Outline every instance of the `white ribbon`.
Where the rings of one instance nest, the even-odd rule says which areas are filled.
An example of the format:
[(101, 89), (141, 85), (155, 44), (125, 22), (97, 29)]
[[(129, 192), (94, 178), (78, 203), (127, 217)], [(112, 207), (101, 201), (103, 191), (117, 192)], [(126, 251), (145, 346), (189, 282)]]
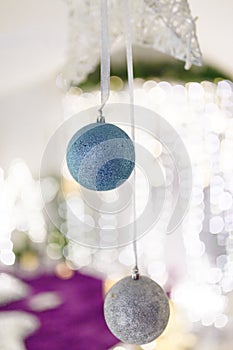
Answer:
[(110, 89), (110, 59), (109, 36), (108, 13), (108, 0), (101, 0), (101, 106), (99, 110), (100, 115), (98, 120), (100, 121), (104, 121), (103, 113), (103, 109), (109, 97)]
[[(99, 109), (99, 116), (97, 120), (99, 122), (104, 122), (103, 110), (105, 105), (108, 100), (110, 91), (110, 58), (109, 37), (108, 14), (108, 0), (101, 0), (101, 106)], [(134, 91), (133, 82), (134, 78), (133, 69), (133, 62), (132, 45), (131, 32), (130, 9), (130, 5), (129, 0), (123, 0), (124, 4), (125, 33), (126, 51), (127, 64), (128, 78), (128, 85), (130, 104), (131, 133), (134, 145), (135, 143), (135, 129), (134, 106)], [(135, 186), (136, 172), (134, 167), (133, 174), (133, 199), (132, 197), (134, 232), (133, 243), (135, 259), (135, 265), (133, 271), (133, 278), (137, 279), (139, 275), (138, 274), (138, 261), (136, 239), (136, 213)]]
[[(132, 43), (131, 32), (130, 9), (130, 4), (129, 0), (124, 0), (124, 8), (125, 30), (126, 54), (127, 64), (128, 82), (128, 86), (130, 105), (131, 132), (133, 142), (135, 145), (135, 127), (134, 104), (134, 85), (133, 62)], [(136, 215), (136, 188), (135, 184), (136, 176), (136, 169), (134, 166), (133, 175), (133, 193), (132, 197), (133, 217), (133, 245), (135, 260), (135, 265), (133, 271), (133, 279), (137, 279), (139, 275), (138, 272), (138, 259), (136, 239), (137, 239)]]

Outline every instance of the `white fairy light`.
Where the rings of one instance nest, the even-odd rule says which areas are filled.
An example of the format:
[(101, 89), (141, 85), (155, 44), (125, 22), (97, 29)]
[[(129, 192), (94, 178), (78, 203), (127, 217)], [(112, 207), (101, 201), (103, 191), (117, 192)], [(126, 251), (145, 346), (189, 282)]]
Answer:
[[(158, 113), (170, 123), (180, 134), (187, 148), (192, 163), (193, 177), (193, 188), (189, 211), (182, 225), (182, 234), (186, 258), (186, 277), (184, 282), (173, 289), (172, 294), (175, 302), (180, 303), (187, 311), (192, 321), (199, 321), (204, 325), (213, 325), (217, 328), (225, 327), (227, 320), (224, 314), (227, 298), (222, 294), (233, 290), (233, 239), (231, 233), (226, 240), (226, 232), (233, 231), (233, 220), (232, 216), (233, 194), (232, 166), (233, 124), (229, 116), (229, 112), (232, 108), (233, 91), (230, 82), (222, 82), (215, 84), (209, 82), (197, 83), (192, 83), (185, 85), (174, 85), (164, 82), (159, 83), (152, 80), (146, 82), (137, 80), (136, 88), (137, 104), (149, 108)], [(174, 194), (173, 185), (173, 165), (167, 158), (166, 151), (161, 144), (156, 144), (143, 134), (140, 130), (136, 130), (137, 141), (142, 144), (154, 157), (158, 157), (162, 165), (163, 174), (166, 181), (155, 183), (154, 186), (167, 186), (168, 200), (165, 204), (166, 212), (162, 212), (158, 225), (139, 241), (143, 254), (141, 268), (153, 278), (163, 284), (167, 281), (168, 275), (165, 260), (165, 249), (166, 225), (171, 211)], [(99, 92), (73, 94), (69, 92), (64, 99), (65, 119), (91, 106), (99, 105)], [(126, 274), (132, 262), (131, 252), (122, 248), (116, 251), (117, 258), (113, 261), (112, 266), (113, 271), (107, 271), (110, 276), (116, 275), (115, 271), (122, 271), (118, 274)], [(226, 251), (221, 251), (221, 255), (209, 257), (210, 252), (206, 248), (208, 241), (208, 231), (205, 235), (205, 241), (201, 240), (203, 227), (207, 229), (209, 222), (209, 233), (216, 235), (216, 244), (222, 244)], [(125, 91), (111, 92), (109, 103), (127, 103), (127, 95)], [(106, 218), (98, 218), (100, 226), (113, 225), (119, 226), (126, 219), (120, 216), (116, 222), (107, 222)], [(98, 264), (97, 259), (90, 264), (96, 265), (101, 271), (106, 272), (106, 266), (102, 259)], [(104, 230), (99, 232), (101, 241), (108, 243), (109, 236), (104, 234)], [(185, 196), (187, 190), (184, 185), (180, 193)], [(106, 253), (99, 251), (98, 259)], [(117, 232), (113, 239), (118, 239)]]
[(100, 217), (98, 221), (100, 227), (102, 227), (107, 224), (110, 225), (116, 226), (117, 224), (117, 220), (115, 216), (110, 214), (109, 215), (103, 214), (101, 215), (100, 216)]
[(205, 93), (203, 88), (201, 84), (197, 83), (191, 83), (187, 84), (188, 88), (188, 92), (189, 98), (190, 98), (192, 102), (198, 100), (198, 101), (204, 98)]
[(215, 216), (211, 218), (209, 222), (209, 227), (210, 231), (212, 234), (216, 234), (222, 232), (222, 231), (224, 227), (224, 222), (222, 217), (220, 216)]
[(155, 350), (156, 348), (156, 340), (148, 344), (143, 345), (140, 347), (144, 350)]
[(207, 278), (207, 282), (212, 284), (216, 284), (216, 283), (220, 282), (221, 279), (223, 274), (222, 273), (221, 269), (219, 268), (210, 268)]
[(41, 184), (41, 190), (45, 195), (44, 200), (47, 202), (51, 202), (55, 197), (57, 193), (59, 188), (58, 183), (54, 178), (50, 177), (44, 179), (42, 179)]
[[(115, 226), (111, 226), (107, 228), (109, 228), (112, 229), (111, 232), (104, 230), (100, 230), (100, 234), (101, 242), (103, 239), (104, 243), (104, 247), (107, 243), (116, 243), (117, 246), (118, 233), (117, 230), (113, 229), (116, 227)], [(105, 226), (104, 228), (106, 228)]]
[(1, 262), (5, 265), (13, 265), (15, 261), (15, 255), (12, 250), (6, 249), (2, 249), (1, 251), (0, 258)]
[(217, 90), (217, 95), (222, 99), (227, 99), (231, 98), (232, 94), (232, 83), (228, 81), (221, 81), (218, 83)]
[(226, 326), (228, 322), (228, 316), (227, 316), (223, 314), (222, 314), (218, 316), (217, 316), (214, 324), (216, 328), (222, 328)]
[[(11, 239), (12, 232), (15, 230), (26, 232), (32, 241), (37, 242), (44, 242), (47, 235), (47, 228), (43, 212), (44, 204), (42, 201), (39, 183), (37, 180), (34, 180), (28, 167), (24, 161), (20, 159), (16, 159), (11, 163), (8, 176), (4, 179), (3, 176), (3, 172), (1, 172), (2, 175), (0, 185), (0, 233), (0, 260), (3, 265), (13, 265), (15, 261), (15, 255), (13, 251), (13, 245)], [(54, 198), (58, 190), (58, 185), (55, 179), (51, 178), (47, 178), (42, 181), (47, 193), (47, 200), (50, 201)]]
[(231, 194), (227, 192), (223, 192), (219, 197), (219, 206), (223, 212), (224, 211), (227, 210), (231, 208), (233, 203), (232, 195)]
[[(219, 82), (217, 87), (213, 84), (206, 89), (204, 84), (174, 85), (150, 81), (137, 88), (136, 95), (138, 103), (146, 107), (150, 107), (161, 114), (178, 129), (187, 133), (186, 142), (193, 162), (194, 184), (190, 211), (183, 225), (183, 240), (187, 258), (187, 265), (188, 275), (195, 282), (188, 287), (184, 285), (174, 290), (174, 300), (181, 303), (188, 311), (193, 321), (200, 321), (206, 326), (213, 324), (218, 328), (224, 327), (228, 321), (227, 316), (223, 314), (226, 302), (226, 298), (221, 294), (221, 287), (225, 293), (233, 290), (232, 265), (232, 249), (233, 239), (231, 234), (226, 244), (226, 254), (217, 257), (215, 267), (205, 263), (207, 256), (205, 244), (200, 238), (204, 217), (204, 190), (210, 185), (211, 216), (209, 221), (210, 232), (217, 235), (225, 230), (230, 231), (232, 222), (231, 215), (223, 212), (230, 210), (232, 206), (233, 185), (227, 175), (231, 174), (232, 169), (232, 146), (233, 132), (227, 127), (228, 123), (226, 111), (222, 108), (232, 96), (231, 85), (227, 82)], [(24, 166), (17, 164), (8, 179), (4, 181), (4, 173), (0, 170), (0, 191), (8, 201), (2, 201), (0, 212), (3, 219), (0, 224), (4, 234), (0, 239), (1, 249), (0, 260), (7, 265), (11, 265), (15, 258), (10, 238), (12, 230), (16, 228), (26, 230), (30, 227), (29, 234), (35, 242), (44, 240), (46, 236), (46, 229), (42, 215), (33, 216), (33, 221), (25, 220), (25, 211), (15, 208), (16, 193), (21, 193), (23, 201), (27, 208), (32, 207), (41, 210), (43, 206), (38, 197), (38, 192), (30, 174)], [(166, 266), (164, 262), (164, 235), (159, 236), (153, 231), (141, 241), (145, 252), (149, 275), (160, 282), (160, 277), (167, 278)], [(81, 94), (81, 92), (75, 96), (65, 96), (66, 117), (81, 110), (98, 104), (99, 98), (98, 93)], [(72, 227), (72, 217), (66, 209), (66, 204), (71, 205), (72, 209), (80, 213), (81, 220), (93, 227), (94, 223), (91, 215), (85, 213), (85, 206), (81, 198), (77, 196), (75, 200), (67, 198), (67, 203), (60, 204), (59, 213)], [(74, 262), (78, 268), (92, 265), (92, 251), (76, 248), (65, 256)], [(119, 254), (116, 250), (114, 259), (126, 269), (132, 264), (130, 252), (122, 250)], [(173, 179), (171, 164), (165, 169), (167, 186), (172, 188)], [(110, 102), (123, 102), (125, 97), (124, 93), (111, 92)], [(119, 222), (105, 222), (101, 216), (98, 222), (102, 228), (111, 228)], [(53, 199), (56, 193), (57, 185), (51, 183), (48, 193), (48, 201)], [(153, 146), (153, 142), (148, 142), (148, 148), (158, 147), (157, 157), (163, 157), (163, 150), (161, 144)], [(108, 243), (110, 238), (105, 231), (100, 232), (100, 238)], [(103, 258), (98, 265), (105, 272), (107, 260)], [(17, 218), (12, 221), (12, 214), (13, 210), (18, 213)], [(117, 240), (118, 236), (116, 230), (111, 239)], [(70, 180), (69, 174), (64, 170), (64, 177)], [(24, 191), (23, 186), (28, 186), (31, 191)], [(125, 349), (125, 347), (117, 346), (115, 350)], [(205, 130), (204, 135), (200, 136), (201, 129)], [(32, 214), (33, 210), (28, 212), (28, 217)], [(52, 258), (58, 257), (50, 252)], [(205, 179), (203, 173), (209, 175)], [(190, 300), (194, 301), (190, 308)], [(162, 219), (167, 219), (165, 213)], [(20, 182), (17, 183), (18, 174)], [(198, 124), (203, 118), (203, 123)], [(49, 184), (45, 182), (45, 188)], [(205, 111), (203, 107), (206, 102)], [(218, 96), (218, 100), (213, 98)], [(196, 114), (198, 118), (195, 122)]]
[(125, 265), (128, 266), (132, 266), (134, 262), (134, 255), (132, 249), (131, 249), (126, 248), (122, 250), (119, 255), (119, 261), (120, 263)]
[[(173, 300), (179, 305), (180, 305), (186, 309), (192, 321), (202, 321), (202, 325), (208, 326), (214, 323), (218, 315), (224, 311), (226, 304), (227, 299), (223, 296), (218, 294), (209, 286), (207, 284), (197, 285), (193, 282), (189, 281), (183, 285), (181, 285), (175, 288), (172, 295)], [(192, 301), (190, 304), (190, 299)]]

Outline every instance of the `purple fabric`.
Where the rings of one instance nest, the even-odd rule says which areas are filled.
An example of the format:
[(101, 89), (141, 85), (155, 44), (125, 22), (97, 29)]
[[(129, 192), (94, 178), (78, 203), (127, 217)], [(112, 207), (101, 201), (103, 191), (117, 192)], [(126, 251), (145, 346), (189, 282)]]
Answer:
[[(41, 326), (36, 332), (26, 339), (26, 349), (31, 350), (107, 350), (118, 342), (109, 331), (105, 323), (103, 313), (103, 300), (102, 281), (95, 278), (77, 273), (75, 273), (73, 277), (67, 280), (63, 280), (53, 275), (44, 275), (31, 279), (23, 279), (23, 282), (28, 284), (31, 288), (31, 294), (26, 298), (16, 302), (0, 307), (0, 311), (9, 311), (13, 310), (24, 311), (33, 314), (40, 320)], [(54, 309), (40, 312), (30, 310), (29, 302), (31, 296), (46, 292), (56, 292), (63, 301), (61, 305)]]

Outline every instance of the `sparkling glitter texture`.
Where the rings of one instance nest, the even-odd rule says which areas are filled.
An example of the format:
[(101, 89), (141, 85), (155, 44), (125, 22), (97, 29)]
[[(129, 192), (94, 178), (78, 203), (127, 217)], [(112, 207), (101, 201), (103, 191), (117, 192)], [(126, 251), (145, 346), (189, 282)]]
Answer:
[(134, 280), (130, 277), (124, 278), (118, 282), (111, 288), (106, 297), (104, 305), (104, 312), (106, 323), (113, 334), (123, 342), (131, 344), (146, 344), (154, 340), (163, 332), (167, 325), (170, 312), (168, 299), (163, 290), (159, 285), (149, 278), (141, 275), (138, 280)]
[(86, 126), (79, 130), (72, 138), (68, 145), (66, 158), (69, 170), (74, 179), (81, 185), (90, 190), (105, 191), (114, 189), (122, 184), (126, 180), (128, 179), (134, 168), (135, 164), (135, 155), (134, 146), (128, 135), (121, 129), (113, 124), (103, 123), (94, 123)]

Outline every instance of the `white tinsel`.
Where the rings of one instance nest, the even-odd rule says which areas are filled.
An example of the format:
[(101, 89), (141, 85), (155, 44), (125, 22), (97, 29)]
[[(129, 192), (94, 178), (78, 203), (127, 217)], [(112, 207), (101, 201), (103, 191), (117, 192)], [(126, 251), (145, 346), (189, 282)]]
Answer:
[[(189, 69), (192, 64), (201, 65), (202, 59), (196, 35), (195, 21), (191, 14), (187, 0), (130, 0), (131, 9), (132, 37), (134, 43), (145, 46), (150, 47), (179, 59), (185, 61), (185, 68)], [(61, 76), (60, 84), (67, 88), (71, 85), (75, 85), (85, 80), (88, 74), (94, 70), (99, 62), (100, 50), (100, 1), (92, 0), (66, 0), (70, 8), (70, 40), (69, 44), (68, 61)], [(111, 48), (124, 39), (124, 35), (123, 31), (124, 27), (123, 2), (118, 0), (109, 0), (109, 26), (111, 42)]]

